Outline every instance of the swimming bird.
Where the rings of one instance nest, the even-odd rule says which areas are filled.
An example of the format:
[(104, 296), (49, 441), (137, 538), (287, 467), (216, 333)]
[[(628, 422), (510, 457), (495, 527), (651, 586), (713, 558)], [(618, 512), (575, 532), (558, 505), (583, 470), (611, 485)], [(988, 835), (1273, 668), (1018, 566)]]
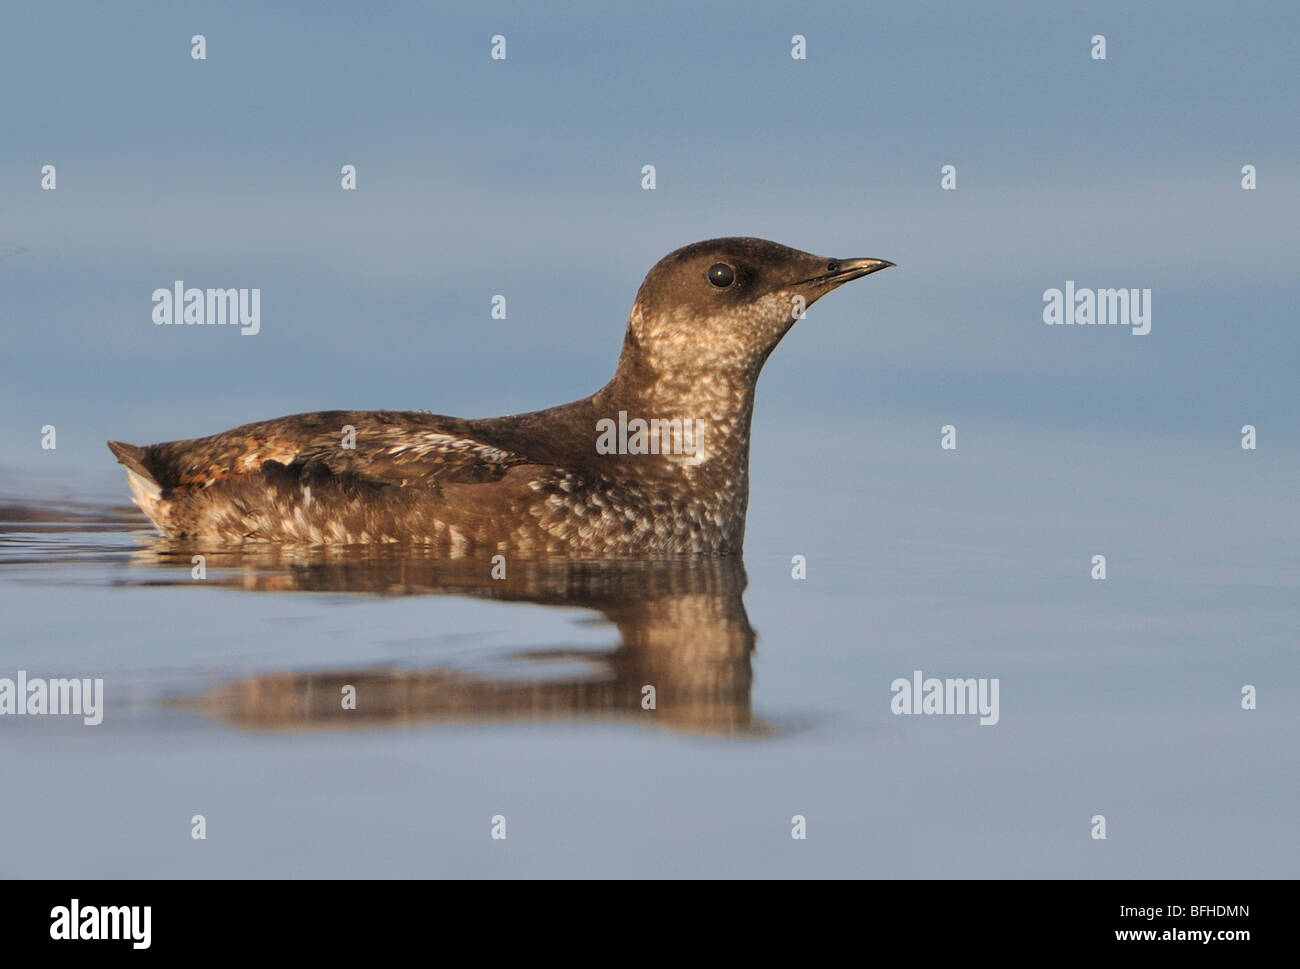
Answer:
[(165, 537), (218, 543), (279, 542), (314, 545), (406, 542), (434, 546), (451, 557), (498, 553), (599, 558), (740, 554), (747, 506), (750, 429), (757, 378), (768, 356), (809, 306), (838, 286), (894, 265), (882, 259), (829, 259), (757, 238), (721, 238), (688, 245), (665, 256), (646, 275), (631, 310), (616, 371), (609, 383), (587, 398), (536, 412), (470, 421), (423, 412), (322, 411), (249, 424), (212, 436), (140, 447), (111, 440), (108, 445), (126, 471), (135, 502)]

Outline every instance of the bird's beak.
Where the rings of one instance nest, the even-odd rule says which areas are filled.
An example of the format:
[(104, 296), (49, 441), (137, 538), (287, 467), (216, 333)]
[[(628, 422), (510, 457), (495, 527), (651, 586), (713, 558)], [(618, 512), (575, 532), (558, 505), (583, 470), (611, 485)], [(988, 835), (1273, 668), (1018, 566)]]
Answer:
[(828, 260), (828, 270), (821, 274), (801, 281), (795, 285), (812, 284), (824, 284), (834, 287), (896, 265), (886, 260), (871, 258), (857, 258), (859, 259)]
[(845, 281), (862, 277), (887, 268), (894, 267), (894, 263), (886, 260), (870, 258), (840, 260), (840, 271), (838, 276), (843, 276)]

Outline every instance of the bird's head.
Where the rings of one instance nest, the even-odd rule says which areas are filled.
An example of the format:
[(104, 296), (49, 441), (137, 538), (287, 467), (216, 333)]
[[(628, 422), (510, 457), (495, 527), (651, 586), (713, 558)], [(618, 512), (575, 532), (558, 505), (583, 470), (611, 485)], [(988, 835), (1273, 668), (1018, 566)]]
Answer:
[(889, 261), (868, 258), (840, 259), (822, 257), (757, 238), (722, 238), (692, 244), (668, 254), (651, 269), (640, 288), (629, 321), (627, 344), (655, 371), (677, 375), (733, 373), (753, 375), (789, 329), (814, 302), (842, 284), (894, 265)]

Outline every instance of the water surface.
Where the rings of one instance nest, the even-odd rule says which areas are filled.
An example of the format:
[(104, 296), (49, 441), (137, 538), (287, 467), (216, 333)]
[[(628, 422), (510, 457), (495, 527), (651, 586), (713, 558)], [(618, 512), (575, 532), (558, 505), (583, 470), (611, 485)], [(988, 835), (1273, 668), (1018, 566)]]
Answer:
[[(1150, 440), (990, 426), (958, 453), (940, 452), (932, 434), (877, 430), (830, 475), (817, 472), (848, 428), (775, 428), (758, 433), (747, 556), (742, 563), (509, 563), (505, 581), (492, 580), (488, 563), (438, 561), (401, 549), (220, 551), (161, 543), (126, 499), (116, 471), (8, 473), (0, 514), (0, 676), (103, 676), (108, 708), (101, 726), (58, 717), (0, 717), (0, 767), (10, 780), (0, 827), (0, 873), (16, 876), (1216, 876), (1295, 875), (1296, 544), (1292, 462), (1196, 439)], [(890, 683), (919, 669), (927, 676), (999, 678), (1000, 722), (981, 727), (973, 717), (892, 715)], [(1089, 578), (1095, 551), (1108, 554), (1108, 579)], [(1259, 709), (1241, 710), (1242, 685), (1258, 688)], [(1094, 814), (1107, 816), (1107, 840), (1089, 837)], [(207, 840), (189, 837), (193, 815), (206, 817)], [(493, 816), (506, 817), (507, 839), (490, 838)], [(341, 689), (356, 687), (357, 710), (342, 709)], [(807, 579), (792, 579), (792, 556), (805, 556)], [(793, 816), (806, 818), (807, 840), (791, 838)], [(193, 579), (193, 554), (206, 555), (206, 579)], [(643, 709), (645, 686), (656, 687), (656, 709)]]

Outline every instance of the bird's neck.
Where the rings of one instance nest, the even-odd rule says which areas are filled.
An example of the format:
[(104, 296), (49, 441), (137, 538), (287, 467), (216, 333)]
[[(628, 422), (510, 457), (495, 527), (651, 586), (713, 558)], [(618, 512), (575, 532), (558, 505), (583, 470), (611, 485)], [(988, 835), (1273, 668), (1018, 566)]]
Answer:
[(660, 427), (689, 428), (698, 447), (695, 454), (668, 456), (667, 461), (650, 463), (680, 467), (696, 478), (725, 477), (738, 484), (747, 481), (748, 456), (756, 374), (731, 374), (714, 370), (701, 372), (689, 367), (671, 367), (655, 361), (632, 346), (626, 346), (614, 378), (592, 398), (598, 413), (611, 419), (631, 421), (664, 422)]

